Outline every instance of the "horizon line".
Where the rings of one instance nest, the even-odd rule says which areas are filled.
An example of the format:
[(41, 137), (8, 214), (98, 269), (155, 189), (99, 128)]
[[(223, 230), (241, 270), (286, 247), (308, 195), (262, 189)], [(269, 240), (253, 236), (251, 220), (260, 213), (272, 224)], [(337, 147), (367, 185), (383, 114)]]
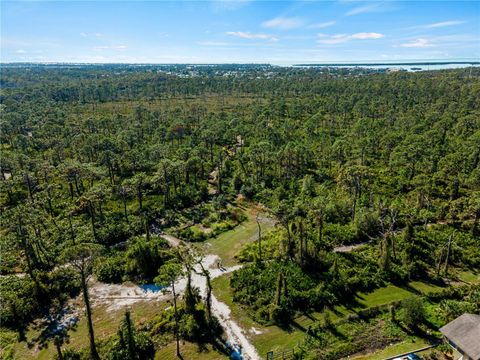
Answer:
[(150, 62), (80, 62), (70, 61), (66, 62), (62, 61), (45, 61), (41, 62), (35, 61), (21, 61), (5, 62), (0, 60), (0, 66), (7, 65), (72, 65), (76, 66), (89, 65), (125, 65), (148, 66), (186, 65), (208, 66), (223, 65), (259, 65), (282, 66), (337, 66), (344, 65), (357, 66), (374, 65), (378, 66), (399, 65), (439, 65), (462, 64), (468, 64), (475, 65), (480, 64), (480, 59), (468, 59), (445, 60), (435, 59), (431, 60), (425, 59), (421, 59), (382, 61), (376, 60), (354, 61), (302, 62), (294, 62), (284, 61), (289, 65), (279, 65), (279, 63), (271, 62), (220, 62), (216, 63), (206, 62), (170, 62), (166, 63)]

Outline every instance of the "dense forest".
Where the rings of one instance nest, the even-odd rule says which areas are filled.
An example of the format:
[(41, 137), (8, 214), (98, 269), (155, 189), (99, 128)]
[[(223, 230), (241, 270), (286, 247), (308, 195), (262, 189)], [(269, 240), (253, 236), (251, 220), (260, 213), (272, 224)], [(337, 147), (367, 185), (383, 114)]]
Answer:
[[(303, 315), (313, 318), (296, 342), (293, 356), (316, 359), (337, 359), (413, 338), (432, 345), (440, 339), (438, 328), (465, 312), (480, 313), (480, 68), (409, 73), (360, 69), (278, 67), (267, 65), (25, 65), (1, 66), (1, 126), (0, 341), (0, 353), (6, 360), (25, 357), (27, 347), (45, 351), (59, 359), (152, 359), (176, 340), (176, 354), (182, 351), (180, 343), (208, 344), (209, 355), (228, 356), (233, 351), (230, 334), (215, 311), (217, 297), (240, 311), (248, 324), (289, 333)], [(99, 336), (93, 289), (97, 283), (120, 285), (127, 282), (139, 285), (153, 284), (173, 291), (165, 296), (172, 305), (138, 322), (127, 308), (123, 309), (110, 336)], [(213, 250), (206, 243), (223, 239), (250, 221), (254, 225), (254, 237), (246, 238), (228, 261), (220, 255), (208, 268), (205, 261)], [(387, 288), (409, 291), (414, 295), (359, 309), (359, 296)], [(58, 326), (58, 321), (76, 300), (80, 318), (86, 321), (83, 347), (74, 346), (75, 326)], [(259, 346), (251, 335), (260, 357), (271, 349), (282, 349), (282, 340)], [(227, 271), (216, 279), (209, 275), (224, 266)], [(206, 291), (195, 286), (197, 277), (205, 281)], [(443, 357), (441, 349), (428, 355), (433, 359)], [(427, 292), (411, 284), (423, 284)]]

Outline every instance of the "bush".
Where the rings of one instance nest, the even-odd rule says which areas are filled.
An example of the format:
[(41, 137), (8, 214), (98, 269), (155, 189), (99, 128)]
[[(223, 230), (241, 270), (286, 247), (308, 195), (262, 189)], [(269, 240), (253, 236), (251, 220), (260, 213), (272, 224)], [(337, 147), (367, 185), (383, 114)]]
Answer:
[(258, 191), (258, 187), (250, 183), (246, 183), (241, 186), (240, 193), (242, 195), (247, 199), (253, 199), (255, 195)]
[(356, 236), (360, 240), (368, 239), (368, 236), (373, 236), (377, 234), (380, 229), (379, 226), (378, 214), (374, 212), (370, 211), (366, 209), (361, 209), (363, 210), (359, 211), (355, 218)]
[(212, 227), (212, 234), (215, 236), (227, 231), (235, 227), (236, 223), (235, 225), (232, 221), (224, 221), (222, 222), (213, 224)]
[(74, 297), (78, 295), (80, 291), (80, 285), (78, 273), (70, 267), (61, 267), (52, 271), (49, 276), (49, 280), (50, 286), (49, 291), (52, 298), (58, 298), (62, 300), (67, 300), (66, 296), (70, 297)]
[(128, 239), (133, 234), (130, 226), (123, 221), (116, 221), (112, 219), (103, 223), (102, 226), (97, 229), (97, 234), (101, 242), (106, 245), (113, 245), (124, 241)]
[(270, 307), (269, 316), (271, 321), (272, 321), (276, 324), (283, 325), (287, 325), (290, 321), (293, 315), (293, 310), (290, 305), (286, 302), (283, 302), (279, 305), (272, 304)]
[[(75, 350), (71, 349), (64, 349), (66, 350), (62, 350), (62, 352), (63, 360), (81, 360), (82, 358), (86, 358), (85, 354), (83, 354)], [(55, 354), (54, 359), (56, 360), (60, 359), (58, 357), (58, 354)]]
[(2, 322), (2, 326), (8, 326), (15, 327), (24, 325), (27, 322), (39, 311), (39, 305), (35, 298), (35, 283), (28, 277), (22, 278), (15, 276), (0, 277), (0, 318)]
[(424, 322), (426, 315), (422, 298), (416, 297), (411, 297), (403, 301), (401, 306), (403, 311), (402, 320), (409, 328), (414, 329), (418, 328), (418, 326)]
[[(281, 241), (284, 239), (285, 235), (284, 231), (278, 230), (274, 230), (268, 232), (262, 236), (261, 247), (262, 245), (262, 260), (270, 260), (276, 257), (280, 257), (281, 247)], [(254, 241), (256, 242), (251, 242), (245, 245), (239, 253), (234, 256), (241, 262), (252, 262), (258, 259), (258, 241)]]
[(201, 242), (206, 240), (207, 239), (207, 235), (200, 229), (195, 226), (190, 226), (180, 232), (180, 237), (186, 241), (193, 242)]
[(118, 333), (118, 337), (116, 338), (107, 345), (105, 351), (105, 357), (110, 360), (153, 360), (155, 356), (155, 350), (154, 345), (150, 337), (144, 333), (136, 330), (130, 317), (130, 313), (127, 312), (124, 319), (121, 324)]
[(355, 243), (357, 239), (355, 227), (350, 224), (346, 225), (326, 223), (324, 227), (323, 234), (324, 238), (330, 243), (339, 245), (344, 244), (350, 244)]
[(151, 282), (154, 277), (158, 275), (158, 269), (171, 257), (166, 251), (169, 247), (167, 241), (157, 236), (152, 236), (148, 242), (145, 237), (140, 236), (131, 239), (126, 252), (125, 251), (126, 265), (126, 273), (130, 279), (134, 280), (136, 279)]
[(125, 274), (125, 269), (126, 261), (124, 257), (120, 255), (114, 255), (116, 256), (100, 258), (96, 264), (95, 269), (95, 273), (99, 281), (103, 282), (112, 283), (121, 283)]
[(448, 300), (444, 300), (440, 302), (440, 308), (443, 318), (445, 322), (449, 322), (453, 320), (461, 315), (465, 313), (474, 313), (477, 311), (477, 307), (474, 303), (466, 301)]

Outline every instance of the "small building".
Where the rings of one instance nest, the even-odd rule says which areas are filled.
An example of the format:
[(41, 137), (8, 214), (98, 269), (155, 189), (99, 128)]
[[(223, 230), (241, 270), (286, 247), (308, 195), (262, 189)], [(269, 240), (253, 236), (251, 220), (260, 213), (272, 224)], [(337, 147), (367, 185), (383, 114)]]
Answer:
[(461, 354), (459, 360), (480, 360), (480, 315), (465, 313), (441, 328), (440, 331), (443, 335), (446, 341), (457, 351)]

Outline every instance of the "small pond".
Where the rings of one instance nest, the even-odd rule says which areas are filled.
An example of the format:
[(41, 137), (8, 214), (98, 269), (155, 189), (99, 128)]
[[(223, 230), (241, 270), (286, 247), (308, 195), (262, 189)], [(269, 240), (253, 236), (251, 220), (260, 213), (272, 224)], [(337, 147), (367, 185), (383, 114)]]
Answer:
[(139, 286), (143, 291), (148, 292), (154, 292), (152, 293), (160, 292), (164, 287), (165, 286), (161, 286), (154, 284), (142, 284), (144, 285), (139, 285)]

